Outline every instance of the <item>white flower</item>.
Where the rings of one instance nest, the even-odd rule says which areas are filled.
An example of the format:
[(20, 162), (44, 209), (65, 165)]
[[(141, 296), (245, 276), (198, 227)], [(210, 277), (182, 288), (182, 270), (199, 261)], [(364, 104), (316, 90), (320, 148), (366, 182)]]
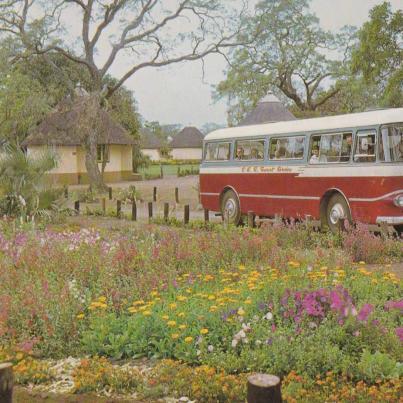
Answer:
[(270, 312), (268, 312), (263, 318), (270, 321), (273, 319), (273, 314)]
[(309, 325), (310, 328), (313, 329), (317, 327), (316, 323), (312, 322), (310, 322)]
[(214, 347), (211, 345), (209, 345), (207, 349), (209, 351), (207, 352), (211, 352), (210, 353), (214, 351)]
[(258, 340), (256, 340), (255, 343), (257, 345), (261, 345), (262, 343), (262, 341)]
[(234, 349), (237, 345), (238, 343), (238, 340), (234, 339), (233, 339), (231, 343), (231, 345)]

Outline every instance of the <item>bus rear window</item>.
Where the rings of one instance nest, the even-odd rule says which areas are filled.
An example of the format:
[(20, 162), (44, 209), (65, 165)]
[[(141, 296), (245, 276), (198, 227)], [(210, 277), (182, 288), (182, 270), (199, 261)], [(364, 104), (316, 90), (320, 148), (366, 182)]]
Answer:
[(302, 159), (304, 155), (305, 143), (305, 136), (294, 136), (290, 137), (272, 138), (270, 141), (269, 158), (272, 160), (299, 159)]
[(205, 160), (208, 161), (225, 161), (230, 159), (230, 143), (208, 143), (206, 144), (205, 155)]
[(383, 162), (403, 162), (403, 123), (398, 123), (385, 126), (382, 126), (379, 136), (379, 160)]

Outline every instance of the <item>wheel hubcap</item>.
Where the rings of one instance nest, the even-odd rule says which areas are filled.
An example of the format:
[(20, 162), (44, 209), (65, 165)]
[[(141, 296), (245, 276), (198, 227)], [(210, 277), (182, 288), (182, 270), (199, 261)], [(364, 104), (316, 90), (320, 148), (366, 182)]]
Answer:
[(225, 208), (225, 212), (227, 212), (231, 218), (235, 216), (236, 212), (236, 204), (234, 200), (233, 199), (229, 199), (226, 201)]
[(337, 224), (339, 221), (340, 220), (346, 218), (343, 206), (339, 203), (337, 203), (331, 208), (330, 215), (330, 220), (333, 225)]

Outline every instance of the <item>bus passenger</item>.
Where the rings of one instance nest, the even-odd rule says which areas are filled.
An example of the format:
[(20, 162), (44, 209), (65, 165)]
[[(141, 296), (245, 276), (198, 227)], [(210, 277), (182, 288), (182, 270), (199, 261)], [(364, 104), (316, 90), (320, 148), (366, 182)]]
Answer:
[(251, 159), (259, 159), (262, 157), (260, 157), (257, 149), (255, 148), (254, 147), (251, 151)]
[(315, 164), (319, 163), (319, 149), (317, 146), (312, 148), (312, 154), (309, 163), (311, 164)]
[(352, 134), (347, 134), (347, 136), (343, 139), (343, 143), (341, 156), (340, 161), (345, 162), (350, 160), (350, 158), (352, 147)]
[(239, 147), (237, 148), (236, 159), (241, 160), (245, 159), (244, 150), (242, 147)]

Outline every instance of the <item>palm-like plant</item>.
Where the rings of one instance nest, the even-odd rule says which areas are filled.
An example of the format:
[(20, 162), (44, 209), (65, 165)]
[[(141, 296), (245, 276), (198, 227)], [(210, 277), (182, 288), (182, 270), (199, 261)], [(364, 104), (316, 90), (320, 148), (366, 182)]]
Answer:
[(0, 197), (0, 211), (4, 214), (14, 216), (19, 216), (34, 215), (38, 212), (39, 206), (40, 194), (46, 189), (46, 182), (45, 173), (51, 170), (57, 166), (57, 155), (49, 150), (46, 150), (36, 155), (28, 155), (17, 146), (11, 146), (9, 145), (4, 147), (4, 151), (0, 156), (0, 190), (2, 195)]

